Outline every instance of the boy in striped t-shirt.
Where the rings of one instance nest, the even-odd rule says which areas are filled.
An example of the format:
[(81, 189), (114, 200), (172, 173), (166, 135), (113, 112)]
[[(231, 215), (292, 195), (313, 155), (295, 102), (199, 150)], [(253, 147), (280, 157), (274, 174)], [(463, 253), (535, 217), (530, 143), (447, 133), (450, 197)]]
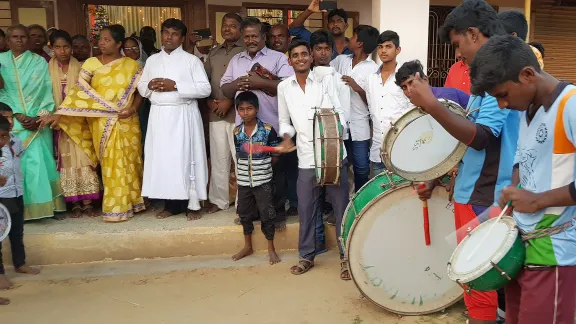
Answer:
[(274, 221), (276, 216), (273, 199), (274, 190), (272, 165), (276, 158), (269, 153), (254, 149), (260, 146), (267, 146), (276, 147), (279, 142), (277, 134), (271, 125), (263, 122), (256, 117), (259, 109), (258, 97), (253, 92), (247, 91), (238, 94), (235, 100), (238, 115), (242, 118), (242, 123), (234, 128), (234, 141), (236, 149), (237, 163), (238, 202), (237, 210), (243, 230), (245, 239), (245, 245), (243, 249), (232, 257), (235, 261), (243, 258), (253, 253), (251, 236), (254, 229), (253, 220), (256, 213), (260, 215), (261, 229), (268, 241), (268, 251), (271, 264), (279, 263), (280, 259), (275, 251), (274, 243), (275, 225)]
[[(534, 53), (523, 40), (510, 36), (492, 37), (477, 53), (471, 65), (472, 94), (481, 94), (485, 92), (496, 98), (500, 107), (521, 111), (519, 140), (515, 158), (512, 185), (504, 189), (500, 198), (501, 206), (510, 200), (514, 209), (513, 214), (526, 245), (526, 256), (525, 267), (516, 279), (511, 281), (505, 288), (506, 302), (506, 324), (532, 324), (573, 323), (576, 310), (576, 235), (574, 218), (576, 214), (576, 107), (576, 87), (558, 80), (542, 70)], [(521, 189), (516, 188), (517, 183), (521, 185)]]

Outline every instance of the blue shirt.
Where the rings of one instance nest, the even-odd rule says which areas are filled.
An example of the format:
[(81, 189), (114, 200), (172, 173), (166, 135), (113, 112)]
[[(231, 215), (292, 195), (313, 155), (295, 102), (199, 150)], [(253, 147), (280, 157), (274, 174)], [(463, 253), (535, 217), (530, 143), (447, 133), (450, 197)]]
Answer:
[(468, 204), (484, 206), (491, 206), (497, 201), (503, 188), (510, 185), (515, 152), (517, 145), (519, 129), (519, 112), (506, 109), (500, 109), (495, 98), (486, 94), (482, 96), (471, 96), (468, 105), (469, 119), (477, 124), (485, 126), (496, 139), (490, 140), (484, 149), (478, 150), (469, 146), (460, 164), (454, 191), (454, 201), (461, 204)]
[[(299, 38), (309, 43), (310, 41), (311, 36), (312, 32), (311, 32), (303, 26), (299, 26), (301, 27), (293, 27), (289, 28), (289, 30), (290, 36), (294, 36), (295, 38)], [(332, 55), (331, 60), (334, 60), (338, 55), (345, 54), (353, 54), (353, 52), (346, 46), (343, 50), (341, 54), (340, 52), (339, 54), (334, 44), (332, 51)], [(347, 37), (345, 41), (348, 41)]]
[(467, 108), (470, 96), (464, 92), (458, 89), (453, 88), (437, 87), (430, 87), (433, 93), (437, 99), (447, 99), (459, 104), (463, 108)]
[(23, 196), (23, 174), (21, 170), (21, 156), (24, 150), (21, 140), (17, 137), (11, 134), (10, 135), (10, 143), (0, 149), (1, 153), (0, 160), (0, 176), (7, 177), (6, 184), (0, 188), (0, 198), (13, 198)]

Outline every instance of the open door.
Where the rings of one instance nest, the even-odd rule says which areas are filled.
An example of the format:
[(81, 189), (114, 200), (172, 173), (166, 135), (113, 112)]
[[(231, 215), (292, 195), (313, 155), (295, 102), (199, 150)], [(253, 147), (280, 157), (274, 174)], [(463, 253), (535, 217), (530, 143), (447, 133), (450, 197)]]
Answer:
[(54, 2), (50, 1), (17, 0), (11, 2), (12, 14), (12, 20), (17, 23), (27, 26), (34, 24), (38, 24), (46, 28), (55, 27), (54, 6)]

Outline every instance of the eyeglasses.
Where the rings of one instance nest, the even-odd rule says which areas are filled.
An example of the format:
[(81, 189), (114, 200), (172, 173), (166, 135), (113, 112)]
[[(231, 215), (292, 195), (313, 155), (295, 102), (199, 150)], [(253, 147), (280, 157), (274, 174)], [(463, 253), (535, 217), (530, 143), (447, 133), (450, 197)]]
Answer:
[(123, 49), (126, 51), (132, 51), (134, 52), (139, 51), (139, 47), (127, 47)]

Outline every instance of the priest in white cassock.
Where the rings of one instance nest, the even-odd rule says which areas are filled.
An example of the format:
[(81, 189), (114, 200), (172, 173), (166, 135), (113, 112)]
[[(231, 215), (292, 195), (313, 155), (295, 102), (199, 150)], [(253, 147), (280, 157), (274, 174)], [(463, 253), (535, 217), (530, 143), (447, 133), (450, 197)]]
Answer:
[(145, 144), (144, 176), (142, 194), (145, 197), (165, 200), (165, 209), (157, 214), (157, 218), (164, 218), (186, 212), (188, 220), (201, 218), (199, 201), (207, 199), (207, 189), (208, 173), (203, 126), (196, 99), (208, 97), (212, 91), (202, 63), (199, 58), (182, 50), (182, 43), (186, 38), (187, 28), (181, 20), (172, 18), (164, 21), (161, 28), (162, 36), (162, 51), (148, 58), (138, 89), (141, 95), (151, 100), (151, 107)]

